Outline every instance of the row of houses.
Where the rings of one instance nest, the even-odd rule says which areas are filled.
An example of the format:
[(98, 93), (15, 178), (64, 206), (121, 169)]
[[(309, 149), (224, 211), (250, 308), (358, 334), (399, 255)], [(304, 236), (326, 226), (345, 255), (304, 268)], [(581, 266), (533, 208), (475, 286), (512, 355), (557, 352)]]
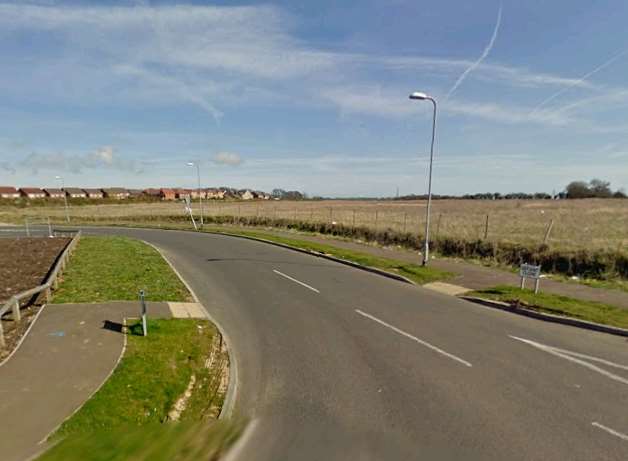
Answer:
[(271, 196), (261, 191), (240, 190), (225, 188), (184, 189), (180, 188), (162, 188), (158, 189), (152, 188), (142, 190), (136, 189), (114, 188), (63, 188), (59, 189), (53, 188), (41, 188), (26, 187), (22, 188), (8, 187), (0, 187), (0, 199), (17, 199), (21, 198), (34, 199), (61, 199), (65, 197), (75, 199), (116, 199), (120, 200), (131, 198), (151, 198), (159, 200), (173, 200), (189, 198), (196, 199), (200, 198), (205, 199), (223, 199), (232, 198), (246, 200), (260, 199), (269, 200)]

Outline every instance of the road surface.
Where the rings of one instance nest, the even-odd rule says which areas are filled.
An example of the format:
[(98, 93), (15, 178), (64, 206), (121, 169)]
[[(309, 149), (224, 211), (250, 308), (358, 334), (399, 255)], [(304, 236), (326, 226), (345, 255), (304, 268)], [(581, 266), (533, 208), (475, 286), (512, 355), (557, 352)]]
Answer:
[(234, 458), (241, 460), (377, 460), (381, 459), (470, 460), (628, 460), (628, 342), (624, 338), (543, 322), (474, 305), (445, 295), (279, 247), (232, 237), (174, 231), (117, 229), (85, 230), (89, 232), (124, 234), (151, 242), (163, 251), (230, 337), (239, 372), (234, 412), (254, 420)]

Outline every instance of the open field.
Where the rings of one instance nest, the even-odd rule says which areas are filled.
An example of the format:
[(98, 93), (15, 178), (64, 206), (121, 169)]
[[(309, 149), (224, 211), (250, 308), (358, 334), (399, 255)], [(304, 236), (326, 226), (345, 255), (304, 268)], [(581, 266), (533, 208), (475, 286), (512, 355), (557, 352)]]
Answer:
[[(564, 250), (591, 249), (621, 251), (628, 253), (628, 200), (612, 199), (586, 199), (582, 200), (507, 200), (495, 201), (473, 200), (437, 200), (433, 202), (433, 236), (469, 240), (485, 239), (489, 241), (530, 245), (541, 244), (552, 220), (553, 225), (547, 242), (551, 248)], [(330, 201), (304, 201), (206, 202), (205, 211), (207, 216), (264, 217), (309, 222), (335, 223), (355, 227), (363, 226), (380, 230), (390, 229), (400, 232), (423, 233), (426, 201), (351, 201), (334, 200)], [(123, 221), (127, 218), (151, 217), (153, 223), (171, 216), (181, 216), (185, 213), (182, 204), (173, 202), (85, 205), (71, 207), (70, 214), (76, 221)], [(54, 206), (20, 208), (8, 206), (0, 206), (0, 222), (23, 223), (25, 217), (50, 217), (58, 223), (65, 219), (63, 206)], [(198, 215), (198, 202), (193, 207)]]

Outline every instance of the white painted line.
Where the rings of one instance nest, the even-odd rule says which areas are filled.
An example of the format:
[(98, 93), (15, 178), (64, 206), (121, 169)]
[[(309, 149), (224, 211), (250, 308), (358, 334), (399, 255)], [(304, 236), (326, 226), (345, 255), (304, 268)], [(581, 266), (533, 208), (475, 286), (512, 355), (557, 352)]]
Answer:
[(436, 352), (462, 364), (468, 367), (472, 367), (472, 364), (435, 346), (412, 335), (394, 326), (389, 324), (382, 320), (358, 309), (355, 309), (355, 312), (380, 324), (392, 330), (401, 335), (413, 340), (422, 345)]
[(599, 423), (593, 421), (592, 425), (605, 431), (609, 433), (626, 441), (628, 441), (628, 435), (621, 433), (603, 425)]
[(580, 365), (607, 377), (612, 380), (628, 385), (628, 379), (609, 372), (599, 367), (580, 359), (581, 358), (586, 358), (620, 368), (624, 368), (624, 366), (608, 361), (565, 350), (552, 347), (530, 340), (509, 335), (510, 338), (520, 341), (546, 352), (556, 356)]
[(277, 270), (273, 269), (273, 272), (290, 280), (307, 288), (317, 293), (320, 293), (320, 291), (313, 287), (307, 284), (289, 276)]

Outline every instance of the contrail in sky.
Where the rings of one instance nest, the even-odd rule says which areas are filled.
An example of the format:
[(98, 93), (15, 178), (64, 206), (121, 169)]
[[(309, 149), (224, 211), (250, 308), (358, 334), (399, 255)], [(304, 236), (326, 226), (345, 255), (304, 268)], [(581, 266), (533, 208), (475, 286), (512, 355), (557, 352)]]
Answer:
[(446, 100), (453, 94), (462, 83), (470, 72), (477, 68), (490, 53), (495, 43), (500, 28), (502, 16), (502, 11), (503, 5), (500, 5), (498, 13), (497, 20), (492, 36), (489, 43), (484, 50), (480, 57), (463, 72), (449, 91), (446, 96)]
[(540, 103), (532, 110), (530, 114), (534, 114), (544, 106), (573, 87), (578, 85), (582, 83), (587, 79), (596, 73), (602, 70), (616, 61), (628, 53), (628, 50), (624, 50), (611, 58), (591, 71), (587, 73), (574, 82), (553, 94), (544, 100)]

